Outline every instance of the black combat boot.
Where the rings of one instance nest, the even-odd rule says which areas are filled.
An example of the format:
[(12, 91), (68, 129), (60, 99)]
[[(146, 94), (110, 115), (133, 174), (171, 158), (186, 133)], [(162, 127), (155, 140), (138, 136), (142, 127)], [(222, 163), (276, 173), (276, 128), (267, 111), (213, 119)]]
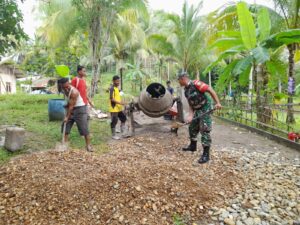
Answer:
[(195, 141), (191, 140), (190, 145), (187, 147), (182, 148), (183, 151), (189, 151), (193, 152), (197, 151), (197, 141)]
[(201, 157), (198, 161), (198, 163), (203, 164), (209, 161), (209, 155), (210, 147), (208, 146), (204, 146), (203, 149), (203, 153)]

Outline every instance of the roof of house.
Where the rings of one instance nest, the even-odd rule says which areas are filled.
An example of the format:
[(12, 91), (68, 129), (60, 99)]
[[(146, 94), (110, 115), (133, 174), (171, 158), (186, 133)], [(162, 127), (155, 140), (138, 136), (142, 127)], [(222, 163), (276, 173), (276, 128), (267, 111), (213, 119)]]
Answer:
[(36, 88), (44, 88), (48, 86), (49, 82), (50, 81), (51, 81), (55, 82), (55, 78), (43, 77), (45, 78), (43, 78), (33, 81), (31, 87)]
[(6, 69), (12, 71), (10, 72), (16, 76), (16, 78), (21, 78), (25, 76), (24, 74), (18, 67), (15, 63), (15, 62), (10, 59), (6, 59), (2, 61), (0, 61), (0, 69)]

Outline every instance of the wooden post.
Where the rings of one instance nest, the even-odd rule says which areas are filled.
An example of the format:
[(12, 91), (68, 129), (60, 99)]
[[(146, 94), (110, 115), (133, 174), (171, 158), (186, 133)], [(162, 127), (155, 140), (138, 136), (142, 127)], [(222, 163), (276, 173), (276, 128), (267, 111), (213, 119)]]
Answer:
[(121, 87), (122, 92), (123, 90), (123, 68), (120, 68), (120, 77), (121, 85), (120, 83)]

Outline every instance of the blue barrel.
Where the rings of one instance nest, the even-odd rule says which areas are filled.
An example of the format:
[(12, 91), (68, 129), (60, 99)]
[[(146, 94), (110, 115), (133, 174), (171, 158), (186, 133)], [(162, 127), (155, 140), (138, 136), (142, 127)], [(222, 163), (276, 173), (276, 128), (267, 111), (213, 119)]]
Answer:
[(65, 110), (64, 106), (66, 103), (67, 102), (63, 99), (52, 99), (48, 100), (48, 109), (49, 121), (58, 121), (56, 120), (62, 121), (64, 118), (65, 114)]

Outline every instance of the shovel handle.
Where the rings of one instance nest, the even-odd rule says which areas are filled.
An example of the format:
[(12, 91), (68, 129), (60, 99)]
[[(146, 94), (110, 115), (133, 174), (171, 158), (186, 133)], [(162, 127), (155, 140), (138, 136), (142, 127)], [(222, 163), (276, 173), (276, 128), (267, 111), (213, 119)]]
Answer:
[(197, 117), (194, 118), (190, 121), (186, 123), (183, 124), (186, 125), (187, 125), (198, 119), (199, 119), (206, 115), (211, 113), (217, 109), (213, 108), (203, 113)]
[(66, 122), (63, 122), (63, 127), (62, 138), (62, 142), (64, 145), (65, 141), (65, 137), (66, 127)]

